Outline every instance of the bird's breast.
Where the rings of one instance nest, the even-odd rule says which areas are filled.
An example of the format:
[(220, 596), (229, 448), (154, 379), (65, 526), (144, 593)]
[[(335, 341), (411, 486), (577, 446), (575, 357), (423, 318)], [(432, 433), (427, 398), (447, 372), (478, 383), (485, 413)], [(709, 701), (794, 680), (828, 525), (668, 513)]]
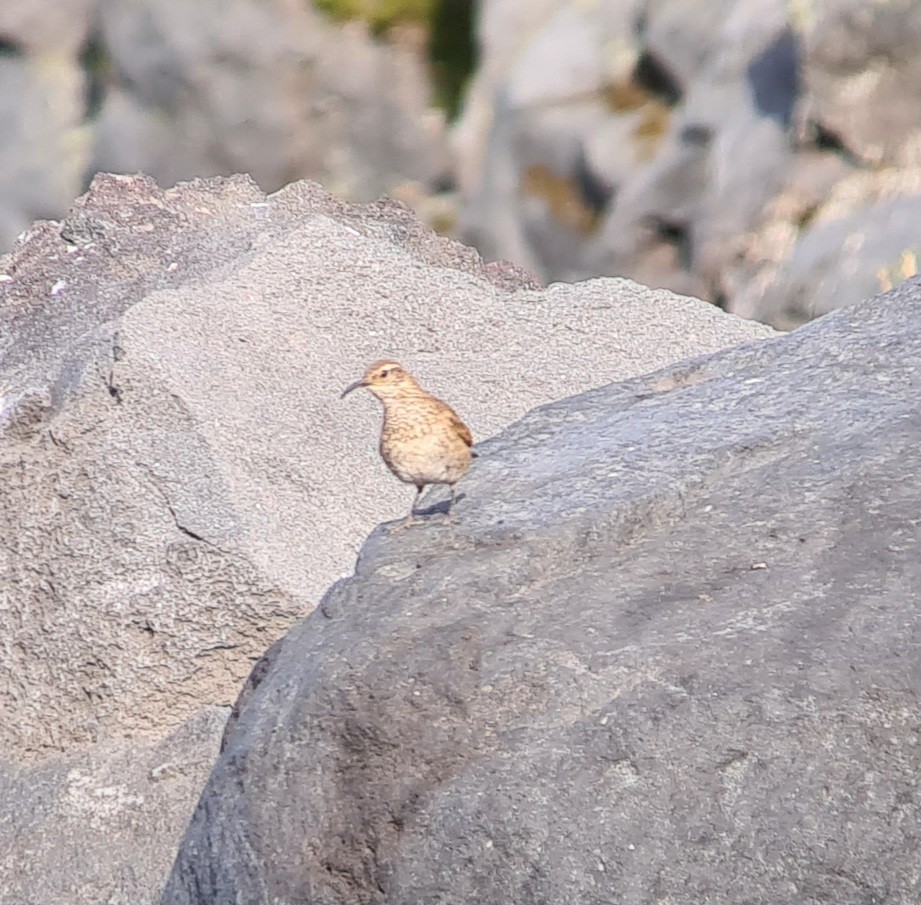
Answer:
[(394, 474), (403, 482), (417, 484), (447, 484), (456, 482), (468, 469), (471, 457), (470, 450), (448, 423), (436, 417), (408, 417), (398, 412), (388, 412), (385, 417), (380, 444), (382, 458)]

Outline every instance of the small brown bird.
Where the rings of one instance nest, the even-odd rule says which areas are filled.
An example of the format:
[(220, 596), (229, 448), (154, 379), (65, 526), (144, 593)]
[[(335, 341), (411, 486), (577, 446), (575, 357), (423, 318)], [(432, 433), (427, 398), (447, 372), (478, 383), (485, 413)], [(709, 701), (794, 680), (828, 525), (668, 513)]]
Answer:
[(432, 484), (447, 484), (451, 490), (451, 499), (445, 521), (449, 520), (457, 483), (468, 470), (471, 459), (477, 455), (472, 449), (473, 438), (469, 429), (450, 406), (425, 391), (413, 376), (395, 361), (383, 360), (370, 365), (361, 379), (353, 383), (343, 391), (341, 399), (357, 388), (366, 388), (383, 403), (384, 417), (379, 448), (383, 461), (399, 480), (416, 486), (417, 492), (402, 528), (413, 524), (417, 504), (425, 486)]

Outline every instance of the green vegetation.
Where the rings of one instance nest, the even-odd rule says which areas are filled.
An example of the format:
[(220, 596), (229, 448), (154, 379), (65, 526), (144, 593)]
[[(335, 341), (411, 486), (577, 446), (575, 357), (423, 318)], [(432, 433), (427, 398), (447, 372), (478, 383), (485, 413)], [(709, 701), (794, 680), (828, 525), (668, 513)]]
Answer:
[(475, 0), (313, 0), (314, 6), (335, 21), (364, 20), (376, 36), (383, 36), (392, 28), (408, 25), (420, 26), (425, 31), (434, 87), (434, 100), (452, 119), (459, 112), (466, 84), (476, 64), (476, 50), (474, 38), (474, 14)]
[(429, 53), (435, 81), (435, 100), (452, 119), (459, 113), (467, 83), (477, 64), (474, 15), (476, 0), (437, 0), (431, 22)]
[(438, 0), (313, 0), (315, 6), (334, 20), (341, 21), (360, 19), (367, 22), (375, 34), (381, 34), (393, 26), (403, 24), (421, 24), (429, 26)]

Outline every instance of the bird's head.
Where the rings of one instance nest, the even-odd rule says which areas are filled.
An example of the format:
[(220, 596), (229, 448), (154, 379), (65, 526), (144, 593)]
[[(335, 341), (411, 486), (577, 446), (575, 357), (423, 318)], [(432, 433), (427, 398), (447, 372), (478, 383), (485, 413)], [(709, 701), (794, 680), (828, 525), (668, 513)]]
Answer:
[(419, 389), (419, 385), (413, 376), (398, 363), (390, 360), (380, 360), (369, 366), (362, 378), (346, 387), (340, 397), (343, 398), (354, 390), (360, 388), (366, 388), (378, 398), (383, 399)]

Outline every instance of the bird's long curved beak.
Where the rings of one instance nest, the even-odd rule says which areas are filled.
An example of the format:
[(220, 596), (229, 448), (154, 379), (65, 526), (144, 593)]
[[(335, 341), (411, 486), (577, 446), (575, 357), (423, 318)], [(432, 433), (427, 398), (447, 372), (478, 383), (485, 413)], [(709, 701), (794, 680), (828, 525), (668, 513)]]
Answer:
[(344, 399), (348, 394), (357, 389), (366, 386), (366, 382), (362, 379), (354, 382), (347, 387), (345, 389), (341, 394), (340, 399)]

